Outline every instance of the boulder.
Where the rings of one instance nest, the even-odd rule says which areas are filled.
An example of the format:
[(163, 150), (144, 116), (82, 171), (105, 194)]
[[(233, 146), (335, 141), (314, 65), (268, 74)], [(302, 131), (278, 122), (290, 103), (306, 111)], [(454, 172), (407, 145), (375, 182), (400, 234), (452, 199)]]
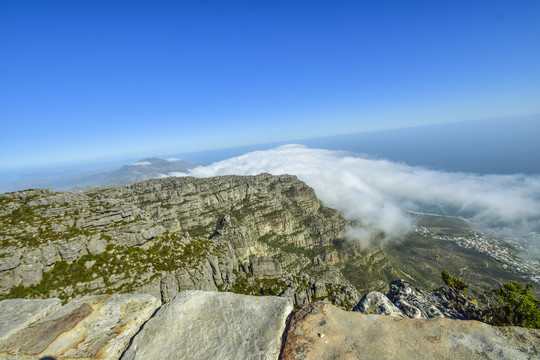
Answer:
[(384, 294), (377, 292), (373, 291), (363, 296), (359, 303), (352, 310), (366, 314), (380, 314), (404, 318), (406, 317), (401, 310), (394, 305)]
[(280, 352), (282, 337), (287, 318), (293, 307), (291, 302), (286, 299), (275, 297), (256, 297), (226, 293), (195, 291), (185, 291), (178, 294), (175, 298), (165, 305), (145, 324), (123, 356), (122, 360), (141, 359), (271, 359), (277, 359)]
[[(390, 299), (395, 306), (399, 308), (406, 317), (428, 319), (444, 317), (455, 319), (465, 319), (465, 317), (454, 309), (443, 294), (438, 292), (430, 293), (424, 291), (413, 287), (403, 280), (395, 280), (390, 285), (390, 289), (386, 296)], [(475, 305), (469, 303), (471, 307)]]
[(319, 360), (330, 359), (458, 359), (505, 359), (512, 360), (540, 358), (540, 330), (511, 327), (496, 327), (475, 321), (463, 321), (441, 318), (429, 320), (419, 319), (405, 319), (382, 315), (367, 315), (356, 312), (348, 312), (329, 304), (320, 302), (300, 307), (292, 316), (282, 354), (282, 360), (300, 359), (304, 360), (315, 359)]

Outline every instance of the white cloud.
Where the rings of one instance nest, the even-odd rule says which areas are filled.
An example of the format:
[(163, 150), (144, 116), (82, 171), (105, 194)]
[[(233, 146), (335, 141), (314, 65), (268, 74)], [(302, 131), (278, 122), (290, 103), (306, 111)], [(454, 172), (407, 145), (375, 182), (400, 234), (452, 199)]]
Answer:
[(146, 166), (151, 165), (151, 163), (146, 161), (139, 161), (141, 162), (136, 162), (129, 165), (136, 166)]
[(168, 158), (164, 160), (167, 160), (165, 161), (172, 162), (177, 162), (182, 160), (179, 158)]
[(352, 235), (364, 242), (375, 233), (384, 232), (388, 238), (399, 238), (411, 229), (412, 222), (405, 210), (423, 210), (438, 207), (452, 210), (456, 214), (461, 214), (470, 218), (473, 222), (489, 226), (498, 225), (520, 227), (522, 231), (537, 229), (540, 225), (540, 177), (521, 175), (478, 175), (466, 173), (450, 173), (409, 166), (405, 164), (353, 156), (344, 152), (308, 148), (298, 145), (288, 145), (269, 150), (253, 152), (194, 169), (185, 174), (179, 173), (170, 175), (205, 177), (230, 174), (253, 175), (265, 172), (273, 174), (294, 174), (313, 188), (324, 204), (337, 209), (348, 219), (360, 220), (364, 225), (361, 230), (357, 229), (349, 231)]

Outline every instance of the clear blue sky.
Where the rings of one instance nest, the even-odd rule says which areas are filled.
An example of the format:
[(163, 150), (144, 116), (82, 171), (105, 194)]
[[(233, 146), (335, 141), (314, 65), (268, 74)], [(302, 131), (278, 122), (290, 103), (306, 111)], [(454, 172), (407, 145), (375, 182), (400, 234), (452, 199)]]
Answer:
[(71, 161), (99, 160), (176, 153), (294, 139), (445, 122), (540, 113), (540, 0), (482, 1), (82, 1), (50, 1), (0, 0), (0, 169), (42, 165)]

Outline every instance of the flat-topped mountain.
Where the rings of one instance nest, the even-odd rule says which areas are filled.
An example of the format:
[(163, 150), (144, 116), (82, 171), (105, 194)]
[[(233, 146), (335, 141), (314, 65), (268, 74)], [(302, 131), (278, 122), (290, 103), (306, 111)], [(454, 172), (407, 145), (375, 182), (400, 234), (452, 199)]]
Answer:
[(0, 257), (0, 281), (2, 297), (59, 297), (67, 300), (78, 295), (135, 292), (148, 293), (167, 301), (180, 291), (189, 289), (220, 290), (249, 294), (279, 295), (293, 299), (296, 304), (325, 299), (350, 309), (360, 296), (336, 267), (331, 266), (341, 260), (334, 245), (344, 228), (346, 221), (337, 211), (321, 205), (313, 190), (292, 175), (275, 176), (263, 174), (257, 176), (226, 176), (206, 179), (175, 177), (145, 181), (119, 188), (96, 189), (80, 193), (60, 192), (38, 189), (5, 194), (0, 197), (1, 244)]
[(446, 269), (463, 276), (472, 285), (493, 285), (497, 281), (509, 281), (512, 275), (493, 258), (462, 247), (434, 233), (458, 231), (458, 236), (466, 236), (474, 230), (462, 220), (424, 217), (420, 219), (432, 229), (419, 233), (414, 231), (399, 243), (364, 249), (354, 242), (342, 238), (348, 223), (336, 210), (323, 206), (312, 189), (294, 176), (261, 174), (256, 176), (226, 176), (210, 178), (175, 177), (149, 180), (117, 188), (98, 188), (76, 193), (37, 189), (0, 194), (0, 299), (57, 297), (66, 300), (82, 295), (125, 293), (148, 293), (166, 302), (182, 290), (219, 290), (243, 294), (276, 295), (291, 299), (297, 305), (323, 299), (349, 310), (359, 301), (360, 295), (373, 290), (384, 291), (390, 281), (400, 277), (426, 290), (441, 286), (440, 271)]

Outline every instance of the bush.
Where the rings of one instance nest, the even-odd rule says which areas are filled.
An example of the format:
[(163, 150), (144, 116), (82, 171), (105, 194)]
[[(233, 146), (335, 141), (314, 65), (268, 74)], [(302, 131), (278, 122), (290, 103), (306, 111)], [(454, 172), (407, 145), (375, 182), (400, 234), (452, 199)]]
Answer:
[(456, 290), (461, 291), (465, 291), (465, 290), (468, 286), (469, 285), (460, 279), (450, 274), (448, 270), (444, 270), (441, 274), (442, 279), (445, 283), (448, 286)]
[(504, 284), (498, 289), (492, 290), (492, 294), (495, 295), (496, 305), (489, 307), (487, 314), (491, 317), (490, 322), (494, 325), (504, 325), (517, 326), (531, 328), (540, 328), (540, 300), (536, 299), (531, 290), (536, 288), (531, 284), (526, 285), (513, 281), (512, 282)]

